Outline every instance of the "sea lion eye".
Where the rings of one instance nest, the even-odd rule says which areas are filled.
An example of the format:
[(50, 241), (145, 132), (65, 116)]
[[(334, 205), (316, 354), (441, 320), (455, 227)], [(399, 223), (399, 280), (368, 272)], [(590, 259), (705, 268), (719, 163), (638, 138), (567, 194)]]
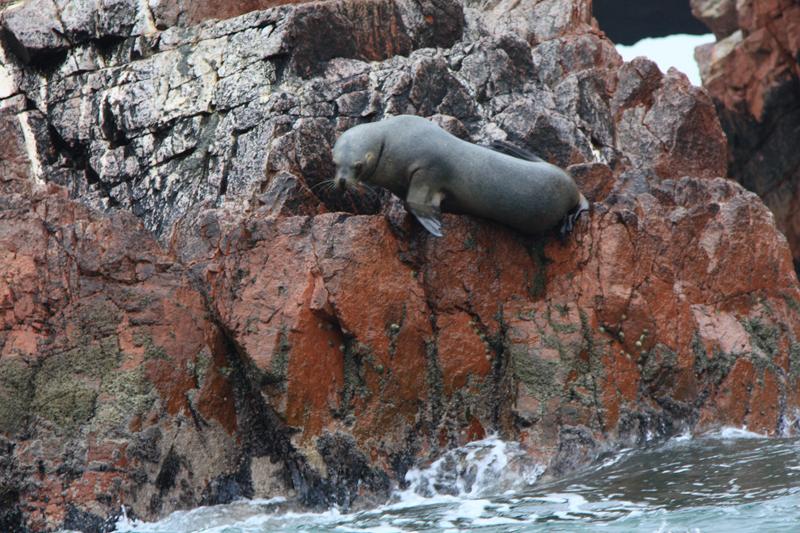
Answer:
[(357, 175), (360, 175), (363, 169), (364, 164), (360, 161), (356, 163), (355, 163), (354, 167), (356, 176)]

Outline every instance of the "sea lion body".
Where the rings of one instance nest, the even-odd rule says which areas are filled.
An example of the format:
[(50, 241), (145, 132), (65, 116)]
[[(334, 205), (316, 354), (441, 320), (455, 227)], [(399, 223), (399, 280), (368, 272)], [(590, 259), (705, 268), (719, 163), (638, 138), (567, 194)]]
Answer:
[(426, 119), (410, 115), (401, 115), (378, 122), (356, 126), (343, 133), (334, 146), (333, 153), (337, 169), (336, 184), (356, 186), (361, 182), (382, 186), (405, 200), (411, 211), (431, 233), (441, 237), (440, 209), (449, 212), (474, 215), (502, 223), (527, 234), (540, 234), (556, 226), (573, 210), (578, 209), (575, 217), (588, 206), (572, 178), (559, 167), (540, 160), (525, 160), (461, 140)]

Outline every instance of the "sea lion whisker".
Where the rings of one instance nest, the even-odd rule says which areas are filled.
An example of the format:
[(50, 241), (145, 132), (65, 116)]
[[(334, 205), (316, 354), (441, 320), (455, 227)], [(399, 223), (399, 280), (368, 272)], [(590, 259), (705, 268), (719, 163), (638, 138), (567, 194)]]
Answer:
[(313, 191), (318, 188), (325, 187), (323, 186), (330, 185), (334, 185), (335, 183), (333, 178), (329, 179), (323, 180), (311, 186), (310, 190)]
[(319, 189), (320, 194), (321, 193), (330, 193), (330, 192), (335, 190), (337, 186), (336, 185), (335, 181), (331, 180), (321, 185)]

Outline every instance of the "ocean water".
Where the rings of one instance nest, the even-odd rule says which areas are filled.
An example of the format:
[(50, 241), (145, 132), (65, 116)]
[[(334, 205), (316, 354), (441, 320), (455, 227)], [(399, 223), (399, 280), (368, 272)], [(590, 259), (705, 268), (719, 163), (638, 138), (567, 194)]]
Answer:
[(492, 437), (453, 451), (426, 469), (408, 472), (409, 489), (396, 493), (390, 502), (372, 510), (346, 514), (334, 509), (319, 513), (303, 513), (287, 510), (287, 502), (281, 499), (245, 501), (175, 513), (156, 523), (144, 523), (121, 518), (116, 527), (119, 532), (159, 533), (372, 532), (376, 533), (476, 531), (485, 532), (756, 532), (760, 533), (800, 531), (800, 439), (768, 439), (744, 430), (728, 429), (698, 438), (679, 437), (657, 447), (641, 450), (625, 450), (566, 479), (548, 482), (541, 479), (542, 466), (530, 462), (517, 445)]

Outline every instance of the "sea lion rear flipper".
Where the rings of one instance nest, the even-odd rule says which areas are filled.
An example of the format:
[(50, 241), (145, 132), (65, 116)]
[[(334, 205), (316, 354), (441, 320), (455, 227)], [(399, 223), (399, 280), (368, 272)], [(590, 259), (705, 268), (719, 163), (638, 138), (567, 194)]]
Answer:
[(565, 217), (559, 232), (560, 238), (563, 242), (573, 229), (575, 223), (583, 212), (589, 212), (590, 205), (586, 198), (581, 193), (578, 205), (571, 210)]
[(443, 237), (440, 206), (443, 195), (441, 191), (435, 188), (431, 187), (431, 183), (436, 181), (429, 173), (421, 169), (414, 173), (409, 185), (406, 202), (409, 209), (426, 230), (436, 237)]

